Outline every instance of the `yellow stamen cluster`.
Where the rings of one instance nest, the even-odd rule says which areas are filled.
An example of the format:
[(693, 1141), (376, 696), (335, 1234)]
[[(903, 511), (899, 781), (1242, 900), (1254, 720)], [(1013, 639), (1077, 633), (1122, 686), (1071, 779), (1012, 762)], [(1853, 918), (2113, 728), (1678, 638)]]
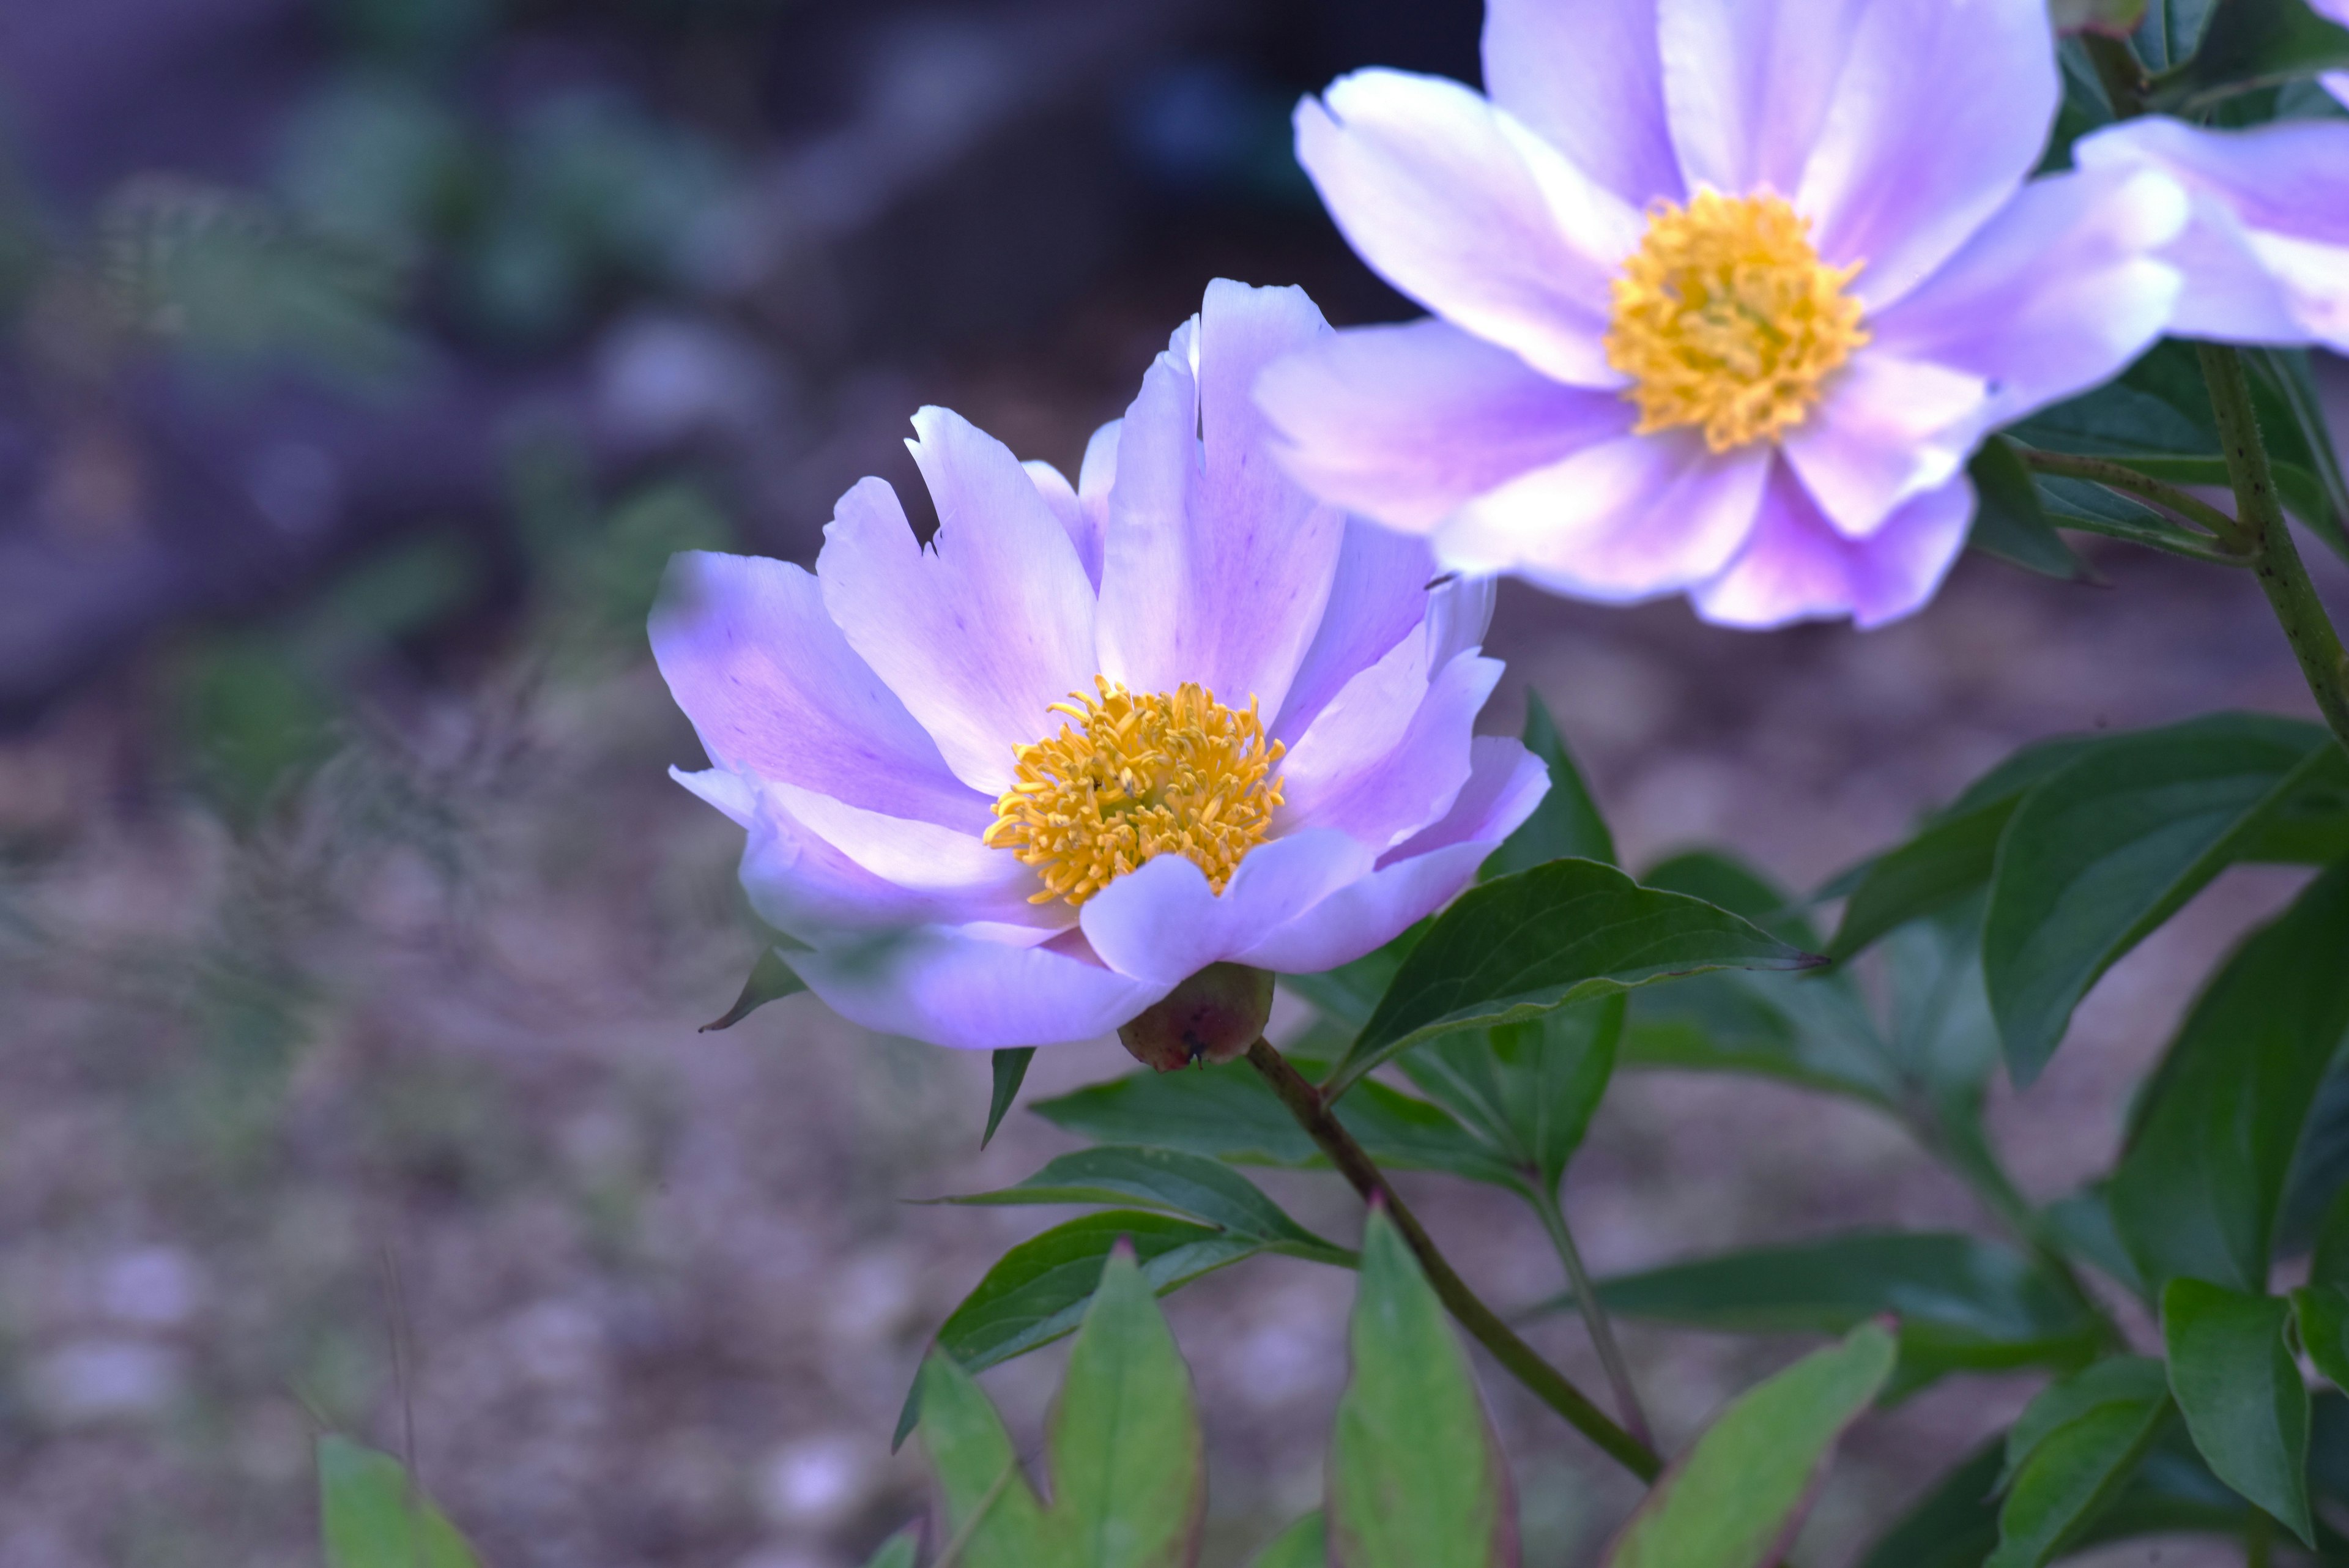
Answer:
[(1861, 325), (1862, 306), (1844, 292), (1863, 264), (1839, 268), (1825, 265), (1809, 241), (1809, 223), (1775, 193), (1734, 198), (1702, 189), (1686, 206), (1662, 202), (1651, 208), (1642, 243), (1613, 284), (1611, 322), (1604, 344), (1609, 364), (1634, 381), (1624, 396), (1640, 406), (1641, 435), (1687, 425), (1702, 426), (1709, 449), (1717, 453), (1775, 437), (1805, 421), (1821, 396), (1823, 381), (1870, 337)]
[(1052, 709), (1075, 720), (1053, 737), (1016, 748), (1017, 781), (997, 799), (985, 843), (1011, 850), (1041, 872), (1045, 890), (1030, 898), (1040, 904), (1059, 898), (1079, 906), (1113, 880), (1162, 853), (1180, 853), (1199, 866), (1220, 894), (1247, 852), (1265, 838), (1283, 794), (1274, 769), (1286, 750), (1279, 742), (1267, 743), (1256, 701), (1244, 711), (1226, 707), (1197, 683), (1183, 683), (1174, 693), (1135, 695), (1105, 677), (1096, 677), (1097, 697), (1076, 693)]

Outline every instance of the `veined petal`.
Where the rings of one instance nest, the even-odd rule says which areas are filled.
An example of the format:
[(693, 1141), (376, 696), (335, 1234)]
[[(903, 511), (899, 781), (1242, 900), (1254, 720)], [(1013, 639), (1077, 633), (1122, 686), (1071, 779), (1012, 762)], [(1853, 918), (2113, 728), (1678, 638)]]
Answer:
[(1580, 175), (1560, 154), (1466, 87), (1437, 78), (1372, 69), (1342, 78), (1319, 100), (1306, 99), (1297, 110), (1298, 154), (1342, 232), (1365, 260), (1402, 291), (1472, 333), (1509, 348), (1547, 375), (1578, 385), (1613, 387), (1622, 379), (1606, 364), (1603, 347), (1615, 267), (1638, 244), (1641, 225), (1637, 209)]
[(1944, 485), (1962, 469), (1983, 428), (1992, 388), (1979, 376), (1871, 348), (1863, 348), (1829, 383), (1826, 396), (1805, 423), (1784, 439), (1781, 450), (1835, 529), (1848, 538), (1864, 538), (1877, 530), (1909, 497)]
[(1297, 740), (1279, 766), (1284, 791), (1294, 812), (1332, 788), (1351, 781), (1359, 773), (1387, 757), (1400, 742), (1428, 691), (1431, 673), (1428, 639), (1423, 628), (1421, 635), (1405, 637), (1380, 659), (1348, 680)]
[[(934, 922), (978, 919), (1048, 931), (1071, 923), (1065, 908), (1027, 905), (1016, 888), (997, 888), (975, 899), (964, 889), (949, 887), (907, 887), (874, 873), (792, 814), (774, 785), (753, 792), (740, 878), (753, 908), (769, 924), (805, 942), (823, 943), (847, 933), (891, 931)], [(672, 775), (706, 799), (708, 775)]]
[(1236, 708), (1257, 699), (1267, 713), (1277, 713), (1322, 618), (1337, 565), (1344, 519), (1336, 510), (1318, 503), (1268, 459), (1267, 429), (1252, 398), (1252, 385), (1267, 363), (1324, 335), (1327, 324), (1299, 289), (1256, 289), (1221, 280), (1210, 286), (1195, 337), (1196, 377), (1177, 348), (1159, 357), (1123, 425), (1110, 505), (1101, 599), (1101, 669), (1133, 691), (1164, 691), (1195, 680)]
[(1759, 629), (1806, 619), (1850, 618), (1864, 629), (1903, 618), (1927, 603), (1963, 546), (1974, 505), (1973, 487), (1962, 475), (1948, 485), (1911, 500), (1867, 539), (1849, 540), (1836, 530), (1787, 467), (1775, 467), (1758, 524), (1745, 549), (1720, 576), (1692, 591), (1700, 616), (1717, 624)]
[(974, 909), (982, 905), (1016, 910), (1043, 886), (1034, 871), (1011, 853), (987, 846), (976, 835), (854, 805), (786, 784), (774, 782), (768, 785), (772, 799), (791, 816), (867, 871), (896, 886), (917, 892), (954, 897), (961, 909)]
[(960, 1049), (993, 1049), (1066, 1044), (1106, 1035), (1165, 994), (1168, 987), (1116, 972), (1092, 957), (1076, 932), (1041, 946), (1012, 945), (951, 926), (926, 926), (791, 955), (792, 968), (833, 1011), (868, 1029)]
[(2193, 198), (2189, 225), (2166, 255), (2185, 276), (2171, 327), (2174, 332), (2225, 341), (2319, 344), (2349, 351), (2349, 125), (2323, 120), (2282, 121), (2239, 132), (2210, 130), (2149, 116), (2095, 132), (2077, 144), (2075, 161), (2085, 170), (2152, 165), (2181, 182)]
[[(1468, 774), (1472, 725), (1501, 673), (1500, 662), (1464, 652), (1436, 672), (1393, 746), (1381, 756), (1367, 757), (1359, 744), (1331, 745), (1330, 765), (1283, 776), (1285, 803), (1275, 817), (1275, 833), (1284, 835), (1317, 828), (1339, 828), (1381, 855), (1445, 815)], [(1389, 701), (1394, 693), (1377, 669), (1362, 677), (1366, 703)], [(1351, 730), (1354, 725), (1333, 706), (1316, 723)], [(1301, 753), (1316, 743), (1311, 731), (1299, 744)]]
[(1481, 45), (1485, 88), (1495, 103), (1564, 153), (1568, 161), (1636, 212), (1658, 198), (1680, 200), (1685, 193), (1665, 120), (1655, 0), (1606, 0), (1569, 5), (1552, 0), (1489, 0)]
[(1992, 389), (1985, 425), (1994, 428), (2104, 382), (2148, 348), (2169, 320), (2180, 289), (2178, 268), (2155, 254), (2177, 237), (2188, 220), (2187, 200), (2179, 186), (2158, 171), (2141, 168), (2097, 168), (2034, 181), (1927, 283), (1873, 320), (1874, 351), (1939, 364), (1980, 379)]
[(1865, 262), (1852, 291), (1873, 310), (1899, 299), (1951, 255), (2016, 192), (2037, 163), (2060, 101), (2061, 85), (2045, 0), (1868, 0), (1857, 16), (1826, 112), (1792, 200), (1815, 220), (1814, 239), (1823, 257), (1833, 265)]
[(1249, 850), (1221, 895), (1216, 894), (1196, 865), (1179, 854), (1162, 854), (1090, 898), (1081, 911), (1082, 929), (1093, 950), (1112, 969), (1168, 988), (1215, 962), (1233, 958), (1340, 888), (1371, 872), (1372, 855), (1361, 843), (1340, 831), (1299, 832)]
[[(1433, 537), (1438, 557), (1445, 566), (1474, 573), (1514, 572), (1563, 595), (1624, 603), (1676, 591), (1719, 572), (1743, 545), (1751, 529), (1771, 460), (1770, 449), (1759, 444), (1717, 457), (1707, 451), (1702, 435), (1683, 428), (1649, 436), (1624, 433), (1547, 468), (1535, 471), (1463, 507)], [(1633, 418), (1627, 407), (1623, 417), (1626, 432)]]
[(1363, 327), (1335, 333), (1269, 367), (1256, 390), (1278, 433), (1280, 460), (1292, 474), (1326, 500), (1397, 528), (1424, 533), (1474, 497), (1626, 430), (1630, 416), (1618, 394), (1564, 384), (1532, 369), (1515, 354), (1437, 317), (1401, 326)]
[(954, 777), (934, 742), (879, 676), (858, 656), (824, 610), (818, 581), (799, 566), (774, 559), (688, 551), (671, 560), (648, 630), (656, 661), (713, 762), (722, 769), (792, 783), (846, 800), (887, 804), (898, 815), (977, 831), (988, 821), (988, 801)]
[(1091, 686), (1095, 670), (1093, 594), (1074, 546), (1031, 480), (1008, 449), (947, 410), (927, 407), (915, 417), (919, 439), (910, 444), (937, 505), (941, 524), (928, 549), (917, 544), (892, 490), (868, 478), (843, 497), (817, 563), (824, 607), (855, 649), (928, 732), (957, 778), (991, 797), (1013, 782), (1014, 748), (1045, 732), (1051, 704)]
[(1382, 945), (1420, 919), (1443, 906), (1472, 881), (1485, 858), (1532, 813), (1550, 786), (1547, 767), (1513, 739), (1485, 736), (1474, 740), (1470, 774), (1444, 817), (1386, 854), (1371, 874), (1350, 882), (1266, 935), (1253, 947), (1234, 956), (1241, 962), (1283, 973), (1315, 973), (1351, 961)]
[(1306, 652), (1280, 711), (1268, 726), (1268, 736), (1291, 746), (1343, 685), (1419, 628), (1429, 610), (1429, 585), (1439, 573), (1425, 541), (1350, 517), (1346, 524), (1329, 600), (1314, 640)]
[[(1657, 0), (1664, 99), (1673, 141), (1687, 187), (1706, 185), (1729, 195), (1746, 195), (1764, 188), (1790, 198), (1797, 192), (1836, 96), (1842, 69), (1866, 7), (1877, 0)], [(1919, 61), (1920, 75), (1943, 62)]]

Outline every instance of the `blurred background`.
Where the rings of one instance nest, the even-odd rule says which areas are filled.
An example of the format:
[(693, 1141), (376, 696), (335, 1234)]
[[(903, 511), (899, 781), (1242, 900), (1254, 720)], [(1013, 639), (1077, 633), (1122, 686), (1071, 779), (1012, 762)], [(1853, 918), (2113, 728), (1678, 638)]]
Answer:
[[(886, 1438), (929, 1332), (1004, 1246), (1056, 1217), (902, 1203), (1018, 1179), (1068, 1140), (1020, 1113), (982, 1155), (987, 1062), (860, 1033), (801, 996), (709, 1036), (761, 944), (732, 879), (740, 834), (664, 777), (701, 758), (646, 657), (643, 615), (670, 551), (717, 545), (811, 560), (836, 494), (873, 472), (927, 509), (901, 441), (915, 407), (938, 401), (1068, 472), (1212, 275), (1304, 284), (1340, 323), (1410, 314), (1339, 243), (1288, 151), (1294, 98), (1360, 63), (1475, 75), (1474, 0), (8, 0), (0, 16), (0, 1568), (315, 1563), (311, 1437), (336, 1428), (401, 1453), (498, 1568), (846, 1568), (923, 1505), (922, 1461)], [(2061, 586), (1971, 558), (1929, 613), (1889, 632), (1717, 633), (1673, 605), (1602, 612), (1506, 590), (1492, 645), (1512, 666), (1487, 723), (1514, 731), (1530, 683), (1560, 716), (1636, 867), (1688, 843), (1723, 843), (1800, 887), (1870, 851), (2021, 740), (2233, 707), (2311, 711), (2252, 585), (2164, 559), (2090, 550), (2101, 584)], [(1600, 1272), (1871, 1223), (1985, 1227), (1973, 1204), (1896, 1132), (1857, 1111), (1769, 1086), (1656, 1074), (1618, 1083), (1568, 1189)], [(1210, 1563), (1234, 1563), (1316, 1499), (1350, 1282), (1299, 1262), (1257, 1260), (1169, 1303), (1200, 1379), (1214, 1452)], [(2211, 951), (2290, 891), (2288, 873), (2237, 871), (2104, 982), (2049, 1077), (1997, 1120), (2024, 1185), (2052, 1197), (2110, 1158), (2122, 1104)], [(1805, 1560), (1836, 1563), (1942, 1465), (2019, 1407), (2031, 1384), (1974, 1379), (1877, 1417), (1830, 1488)], [(1589, 1561), (1631, 1499), (1625, 1483), (1530, 1402), (1487, 1380), (1516, 1452), (1531, 1563)], [(1467, 1271), (1498, 1300), (1531, 1303), (1559, 1287), (1542, 1236), (1507, 1199), (1428, 1178), (1406, 1183)], [(1628, 1341), (1669, 1443), (1798, 1346), (1630, 1329)], [(989, 1386), (1031, 1435), (1059, 1370), (1050, 1353), (990, 1374)], [(1131, 1065), (1112, 1043), (1040, 1057), (1031, 1096), (1114, 1075)], [(1349, 1236), (1354, 1205), (1330, 1179), (1268, 1180), (1309, 1224)], [(1533, 1331), (1579, 1376), (1599, 1380), (1570, 1322)], [(2198, 1560), (2175, 1544), (2109, 1555), (2110, 1564)]]

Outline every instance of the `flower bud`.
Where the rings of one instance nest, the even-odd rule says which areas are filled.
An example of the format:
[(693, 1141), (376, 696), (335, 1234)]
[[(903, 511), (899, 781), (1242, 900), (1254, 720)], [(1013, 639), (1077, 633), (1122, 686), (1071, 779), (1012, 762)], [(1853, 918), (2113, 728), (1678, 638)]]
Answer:
[(1275, 978), (1268, 971), (1232, 963), (1216, 963), (1187, 978), (1164, 998), (1120, 1028), (1119, 1038), (1135, 1059), (1164, 1073), (1200, 1061), (1219, 1064), (1237, 1059), (1261, 1035), (1270, 1011)]

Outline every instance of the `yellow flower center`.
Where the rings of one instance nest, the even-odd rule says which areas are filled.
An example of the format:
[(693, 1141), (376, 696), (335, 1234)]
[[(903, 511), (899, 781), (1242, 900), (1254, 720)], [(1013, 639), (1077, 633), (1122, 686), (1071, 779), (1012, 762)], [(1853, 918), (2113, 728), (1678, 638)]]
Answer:
[(1702, 189), (1685, 207), (1662, 202), (1651, 208), (1642, 243), (1613, 284), (1611, 325), (1603, 343), (1609, 363), (1634, 382), (1625, 394), (1641, 411), (1636, 433), (1648, 434), (1683, 425), (1702, 426), (1709, 448), (1718, 454), (1800, 426), (1819, 400), (1824, 380), (1870, 337), (1861, 325), (1862, 306), (1844, 292), (1863, 264), (1838, 268), (1825, 265), (1809, 241), (1808, 222), (1774, 193), (1733, 198)]
[(1286, 750), (1278, 742), (1268, 745), (1254, 699), (1244, 712), (1226, 706), (1197, 683), (1185, 683), (1171, 693), (1136, 695), (1104, 677), (1096, 677), (1097, 697), (1077, 694), (1052, 708), (1074, 720), (1053, 737), (1016, 748), (1017, 781), (998, 798), (985, 843), (1011, 850), (1040, 871), (1046, 888), (1031, 903), (1060, 898), (1080, 906), (1114, 879), (1163, 853), (1179, 853), (1198, 866), (1220, 895), (1247, 851), (1264, 840), (1283, 794), (1274, 767)]

